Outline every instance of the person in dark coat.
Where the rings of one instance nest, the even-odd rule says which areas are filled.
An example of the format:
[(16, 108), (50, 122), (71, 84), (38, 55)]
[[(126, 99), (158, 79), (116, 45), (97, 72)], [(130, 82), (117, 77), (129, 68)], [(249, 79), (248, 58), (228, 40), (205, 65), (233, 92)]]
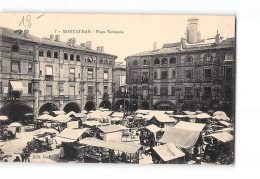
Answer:
[(18, 157), (20, 156), (16, 156), (16, 158), (12, 161), (15, 162), (21, 162), (20, 158)]

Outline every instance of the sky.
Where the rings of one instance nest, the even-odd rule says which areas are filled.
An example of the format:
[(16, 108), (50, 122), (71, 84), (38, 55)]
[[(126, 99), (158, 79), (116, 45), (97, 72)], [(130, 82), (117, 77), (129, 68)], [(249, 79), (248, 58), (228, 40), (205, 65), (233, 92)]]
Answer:
[[(219, 16), (197, 15), (145, 15), (123, 14), (84, 14), (44, 13), (0, 13), (0, 26), (10, 28), (15, 30), (20, 29), (24, 30), (27, 29), (31, 35), (49, 38), (51, 34), (60, 34), (61, 41), (67, 42), (68, 38), (75, 37), (78, 45), (87, 41), (92, 41), (92, 49), (96, 49), (97, 46), (104, 46), (104, 51), (119, 57), (115, 60), (118, 62), (124, 62), (125, 57), (145, 51), (149, 51), (153, 49), (153, 43), (157, 41), (157, 48), (161, 48), (164, 43), (174, 43), (180, 41), (181, 37), (185, 37), (185, 35), (187, 24), (187, 20), (191, 18), (198, 18), (198, 29), (201, 33), (201, 39), (215, 37), (217, 30), (224, 39), (231, 37), (235, 37), (235, 16)], [(90, 33), (64, 33), (64, 30), (90, 30)], [(123, 31), (125, 33), (116, 33), (108, 34), (107, 30)], [(104, 31), (107, 33), (97, 33), (97, 31)]]

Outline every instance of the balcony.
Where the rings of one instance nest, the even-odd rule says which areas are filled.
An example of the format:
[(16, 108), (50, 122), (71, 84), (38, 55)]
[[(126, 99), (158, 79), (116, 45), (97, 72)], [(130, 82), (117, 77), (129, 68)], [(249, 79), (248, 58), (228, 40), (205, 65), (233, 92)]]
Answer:
[(129, 98), (130, 96), (130, 94), (128, 93), (116, 93), (115, 96), (115, 98)]
[(48, 81), (53, 81), (54, 77), (53, 75), (45, 75), (45, 80)]

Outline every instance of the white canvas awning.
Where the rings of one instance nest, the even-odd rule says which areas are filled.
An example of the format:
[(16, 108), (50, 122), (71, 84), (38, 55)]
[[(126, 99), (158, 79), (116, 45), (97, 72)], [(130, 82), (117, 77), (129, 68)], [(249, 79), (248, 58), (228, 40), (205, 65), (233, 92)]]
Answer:
[(10, 81), (12, 88), (14, 91), (22, 91), (24, 88), (23, 83), (22, 85), (22, 81)]

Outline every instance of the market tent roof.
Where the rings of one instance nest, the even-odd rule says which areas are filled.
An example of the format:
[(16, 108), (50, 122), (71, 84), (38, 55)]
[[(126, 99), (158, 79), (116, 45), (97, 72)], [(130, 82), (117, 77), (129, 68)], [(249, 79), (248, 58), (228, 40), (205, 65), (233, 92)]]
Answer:
[(10, 81), (12, 88), (14, 91), (22, 91), (24, 88), (23, 83), (22, 85), (22, 81)]
[(8, 120), (8, 117), (6, 116), (0, 116), (0, 120), (3, 121)]
[(124, 113), (120, 112), (115, 112), (110, 116), (114, 117), (118, 117), (123, 118), (124, 117)]
[(145, 117), (143, 116), (147, 116), (146, 115), (139, 113), (140, 114), (136, 114), (135, 118), (138, 119), (143, 119)]
[(65, 123), (69, 122), (72, 118), (70, 116), (64, 115), (59, 115), (53, 118), (53, 120), (54, 120), (61, 123)]
[(113, 117), (109, 120), (114, 121), (122, 121), (123, 119), (124, 118), (117, 117)]
[[(153, 114), (156, 119), (160, 122), (165, 123), (173, 123), (177, 122), (177, 120), (173, 118), (172, 119), (169, 115), (162, 113), (155, 113)], [(153, 119), (151, 118), (147, 120)]]
[(153, 150), (161, 157), (163, 161), (168, 161), (182, 157), (186, 156), (185, 155), (185, 153), (180, 150), (174, 143), (170, 143), (162, 145), (154, 147), (153, 146)]
[(137, 114), (144, 114), (145, 115), (150, 114), (148, 113), (152, 110), (138, 110), (134, 113)]
[(103, 125), (98, 121), (84, 121), (83, 124), (90, 126), (96, 126)]
[(230, 118), (226, 116), (218, 115), (216, 116), (215, 116), (212, 118), (220, 121), (221, 120), (227, 121), (230, 121)]
[(119, 142), (113, 141), (105, 141), (94, 138), (89, 137), (84, 139), (78, 142), (81, 143), (79, 144), (86, 145), (100, 147), (101, 147), (118, 151), (129, 153), (133, 154), (137, 152), (142, 146), (138, 144), (134, 143)]
[(225, 112), (223, 111), (215, 111), (217, 112), (213, 113), (213, 116), (227, 116)]
[(21, 127), (22, 125), (20, 123), (16, 122), (12, 123), (8, 126), (13, 127)]
[(195, 115), (197, 113), (195, 112), (187, 111), (183, 111), (183, 113), (190, 115)]
[(206, 124), (202, 124), (192, 123), (180, 121), (180, 122), (175, 125), (175, 126), (171, 128), (167, 128), (164, 134), (160, 140), (160, 142), (165, 143), (169, 143), (173, 142), (174, 143), (178, 146), (182, 148), (188, 149), (194, 146), (196, 143), (200, 135), (200, 133), (204, 127), (205, 125)]
[(88, 130), (89, 130), (88, 128), (78, 129), (65, 128), (61, 133), (57, 135), (57, 138), (61, 138), (65, 140), (67, 139), (73, 141), (77, 141), (80, 137), (83, 134)]
[(217, 122), (228, 127), (232, 126), (232, 124), (228, 122), (224, 121), (219, 121)]
[(51, 111), (56, 115), (64, 115), (66, 113), (63, 111)]
[(123, 130), (120, 126), (116, 125), (107, 125), (109, 126), (104, 126), (98, 127), (99, 129), (105, 133), (109, 133), (118, 131), (122, 131)]
[(181, 121), (179, 122), (173, 127), (176, 128), (188, 130), (201, 132), (205, 126), (207, 124), (198, 123), (194, 123)]
[(212, 117), (206, 113), (199, 113), (201, 114), (197, 114), (196, 117), (199, 119), (207, 119)]
[(161, 128), (160, 128), (157, 126), (153, 124), (152, 124), (148, 126), (146, 126), (146, 130), (147, 129), (150, 131), (155, 133), (160, 131), (163, 129)]
[(40, 116), (39, 115), (38, 119), (45, 120), (53, 120), (54, 117), (48, 114), (44, 114)]
[(70, 114), (73, 116), (77, 118), (83, 118), (88, 116), (84, 113), (73, 113), (75, 114)]
[(222, 132), (218, 133), (214, 133), (207, 136), (211, 136), (223, 142), (224, 143), (231, 141), (234, 139), (234, 136), (227, 132)]
[(185, 115), (172, 115), (173, 117), (178, 118), (187, 118), (189, 116)]
[(75, 112), (74, 111), (71, 111), (65, 115), (70, 116), (73, 114), (75, 114)]
[(222, 129), (214, 131), (216, 132), (230, 132), (234, 131), (234, 128), (224, 128)]
[(196, 114), (200, 114), (204, 112), (201, 111), (195, 111)]

